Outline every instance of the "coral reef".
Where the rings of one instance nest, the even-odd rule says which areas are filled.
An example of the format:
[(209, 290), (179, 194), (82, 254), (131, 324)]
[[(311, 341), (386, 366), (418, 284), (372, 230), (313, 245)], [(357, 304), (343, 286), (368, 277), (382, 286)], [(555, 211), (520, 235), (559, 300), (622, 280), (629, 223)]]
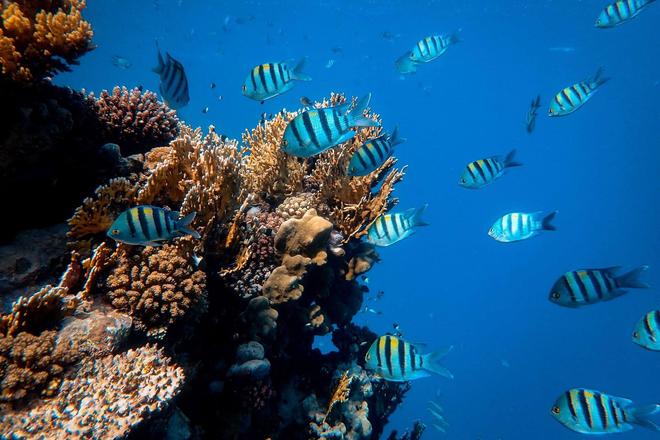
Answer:
[(206, 306), (206, 277), (203, 271), (195, 270), (192, 260), (191, 245), (182, 240), (173, 245), (166, 245), (161, 248), (148, 247), (141, 250), (127, 248), (119, 255), (115, 266), (111, 268), (103, 286), (109, 300), (113, 307), (131, 316), (136, 328), (154, 336), (165, 333), (168, 327), (182, 317), (192, 308), (203, 310)]
[(118, 144), (123, 154), (132, 154), (144, 152), (154, 147), (166, 145), (179, 134), (179, 121), (174, 110), (170, 109), (165, 103), (158, 101), (158, 97), (155, 93), (148, 91), (143, 92), (137, 88), (129, 90), (125, 87), (115, 87), (110, 93), (104, 89), (97, 98), (91, 92), (87, 99), (90, 105), (98, 116), (104, 127), (103, 137), (106, 141)]
[(68, 71), (71, 64), (77, 64), (77, 59), (93, 48), (91, 41), (93, 34), (90, 24), (83, 19), (81, 13), (86, 5), (85, 0), (62, 0), (50, 1), (19, 0), (15, 1), (2, 1), (2, 24), (0, 28), (0, 62), (2, 76), (18, 82), (28, 82), (40, 80), (59, 71)]
[[(293, 440), (331, 437), (351, 439), (378, 438), (409, 386), (380, 381), (361, 367), (366, 349), (377, 335), (350, 322), (361, 308), (365, 289), (354, 279), (378, 262), (378, 254), (359, 239), (378, 216), (396, 203), (391, 193), (403, 174), (392, 158), (368, 177), (347, 177), (346, 169), (351, 153), (367, 139), (380, 134), (380, 128), (360, 128), (353, 139), (306, 161), (290, 157), (279, 150), (285, 125), (299, 112), (283, 111), (243, 134), (243, 145), (218, 135), (212, 126), (207, 133), (178, 123), (178, 135), (166, 145), (172, 124), (157, 130), (152, 121), (173, 116), (146, 95), (120, 88), (95, 100), (83, 99), (102, 139), (120, 144), (122, 153), (151, 150), (126, 159), (113, 149), (117, 163), (91, 197), (84, 199), (69, 221), (68, 244), (74, 251), (60, 283), (30, 299), (19, 300), (11, 311), (0, 318), (0, 333), (6, 338), (22, 338), (46, 354), (43, 364), (30, 364), (25, 380), (0, 385), (0, 395), (17, 396), (8, 413), (0, 417), (0, 428), (20, 438), (40, 435), (51, 425), (56, 436), (65, 431), (72, 439), (88, 436), (163, 438), (175, 431), (194, 438), (284, 438)], [(104, 233), (119, 212), (138, 204), (152, 204), (196, 215), (193, 225), (202, 238), (177, 238), (157, 248), (113, 243)], [(331, 333), (337, 351), (326, 354), (312, 348), (315, 336)], [(334, 94), (313, 106), (325, 107), (348, 102), (343, 95)], [(139, 101), (149, 108), (145, 117), (124, 109)], [(0, 360), (16, 370), (18, 363), (8, 351), (0, 351)], [(61, 345), (71, 357), (66, 362), (53, 355)], [(175, 408), (168, 412), (161, 411), (181, 389)], [(156, 340), (164, 347), (160, 349), (145, 343)], [(379, 115), (369, 111), (366, 115), (379, 121)]]

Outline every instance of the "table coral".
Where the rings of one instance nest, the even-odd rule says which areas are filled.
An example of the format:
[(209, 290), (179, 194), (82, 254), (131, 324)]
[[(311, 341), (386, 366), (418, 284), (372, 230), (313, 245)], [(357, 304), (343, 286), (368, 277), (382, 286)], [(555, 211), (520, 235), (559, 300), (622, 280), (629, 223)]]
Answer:
[(149, 91), (142, 91), (137, 88), (130, 90), (125, 87), (115, 87), (110, 94), (106, 89), (97, 97), (91, 92), (87, 98), (88, 103), (98, 116), (99, 121), (103, 123), (103, 136), (106, 142), (113, 142), (119, 144), (122, 154), (127, 155), (144, 152), (154, 147), (166, 145), (179, 134), (179, 121), (174, 110), (169, 108), (166, 104), (158, 100), (158, 96), (154, 93)]
[(42, 79), (59, 71), (68, 71), (71, 64), (77, 64), (77, 59), (93, 48), (91, 41), (93, 34), (90, 24), (82, 18), (82, 11), (86, 5), (85, 0), (60, 0), (45, 2), (30, 0), (17, 0), (15, 1), (2, 1), (2, 24), (0, 31), (0, 64), (3, 76), (12, 80), (26, 83)]
[(135, 426), (150, 414), (160, 411), (178, 392), (184, 380), (183, 370), (177, 366), (155, 346), (148, 345), (137, 349), (127, 351), (117, 355), (85, 360), (73, 378), (63, 380), (57, 395), (51, 399), (46, 399), (25, 409), (0, 415), (0, 432), (2, 436), (20, 439), (37, 438), (57, 438), (78, 439), (95, 438), (114, 439), (124, 437)]
[(172, 245), (167, 244), (160, 248), (148, 247), (140, 249), (132, 248), (120, 254), (117, 262), (104, 281), (103, 286), (107, 291), (107, 298), (115, 309), (128, 313), (132, 317), (136, 328), (154, 336), (165, 334), (168, 327), (180, 319), (190, 310), (196, 307), (203, 311), (206, 304), (206, 277), (204, 273), (193, 266), (191, 246), (187, 243), (180, 241)]

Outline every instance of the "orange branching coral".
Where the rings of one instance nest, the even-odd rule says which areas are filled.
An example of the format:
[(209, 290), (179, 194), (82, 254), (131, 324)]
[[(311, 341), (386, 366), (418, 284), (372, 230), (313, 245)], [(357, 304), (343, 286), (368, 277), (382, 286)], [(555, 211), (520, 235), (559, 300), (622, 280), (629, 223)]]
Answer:
[(0, 28), (0, 64), (2, 68), (2, 75), (15, 81), (24, 82), (36, 81), (60, 71), (68, 71), (68, 64), (75, 64), (78, 58), (93, 48), (91, 41), (93, 34), (90, 24), (82, 18), (82, 11), (86, 5), (85, 0), (57, 0), (45, 2), (30, 0), (5, 1), (2, 4), (2, 22)]
[(243, 173), (247, 191), (260, 196), (287, 196), (301, 191), (306, 170), (306, 163), (281, 151), (282, 138), (287, 125), (297, 114), (283, 111), (279, 113), (272, 119), (265, 121), (252, 130), (244, 133), (242, 139), (247, 151)]
[(154, 346), (149, 345), (99, 359), (85, 359), (74, 377), (63, 381), (56, 396), (21, 410), (4, 412), (0, 417), (0, 438), (49, 438), (56, 439), (123, 438), (143, 419), (163, 409), (178, 392), (184, 382), (184, 371)]
[(189, 241), (181, 239), (172, 245), (165, 245), (161, 248), (147, 247), (142, 249), (128, 248), (118, 256), (118, 260), (105, 280), (103, 288), (113, 307), (128, 314), (133, 318), (135, 326), (153, 336), (163, 335), (169, 326), (178, 320), (193, 307), (206, 307), (206, 280), (205, 273), (194, 268), (192, 247)]
[(38, 334), (50, 325), (58, 322), (66, 315), (74, 311), (80, 301), (73, 296), (67, 294), (67, 289), (58, 287), (46, 286), (38, 292), (28, 297), (21, 297), (12, 305), (12, 309), (10, 313), (0, 317), (0, 335), (11, 336), (23, 331), (26, 331), (33, 334)]
[(349, 371), (345, 371), (340, 378), (328, 404), (328, 407), (323, 419), (323, 423), (332, 410), (335, 404), (340, 403), (346, 402), (348, 400), (350, 393), (350, 386), (353, 379), (353, 375), (349, 375)]
[(84, 200), (82, 205), (76, 209), (73, 216), (68, 221), (70, 229), (67, 235), (73, 238), (81, 238), (90, 235), (105, 233), (115, 219), (122, 211), (126, 209), (133, 203), (135, 194), (135, 187), (127, 178), (116, 178), (111, 180), (106, 184), (96, 189), (94, 198), (89, 197)]

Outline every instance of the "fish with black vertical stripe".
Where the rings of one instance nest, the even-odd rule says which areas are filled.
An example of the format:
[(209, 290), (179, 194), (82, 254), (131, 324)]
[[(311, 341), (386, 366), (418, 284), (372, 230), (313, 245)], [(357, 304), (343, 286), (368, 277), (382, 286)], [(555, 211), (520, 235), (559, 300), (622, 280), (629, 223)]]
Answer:
[(197, 239), (201, 237), (198, 232), (190, 228), (190, 224), (195, 218), (195, 211), (181, 218), (178, 212), (149, 205), (140, 205), (129, 209), (120, 214), (107, 231), (107, 235), (116, 241), (132, 245), (159, 246), (165, 241), (178, 237), (190, 235)]
[(468, 164), (459, 181), (459, 183), (462, 187), (470, 189), (479, 189), (491, 183), (498, 178), (502, 176), (507, 168), (516, 167), (523, 165), (514, 160), (516, 150), (512, 150), (506, 157), (496, 156), (474, 161)]
[(289, 122), (284, 132), (281, 149), (286, 153), (296, 157), (307, 158), (318, 154), (337, 145), (351, 140), (356, 134), (350, 127), (369, 127), (380, 126), (379, 122), (364, 116), (364, 112), (368, 106), (371, 95), (369, 94), (359, 100), (354, 108), (350, 108), (350, 103), (345, 103), (341, 105), (327, 108), (311, 109), (304, 110)]
[(426, 37), (418, 41), (409, 54), (410, 60), (416, 63), (426, 63), (434, 60), (446, 52), (446, 50), (451, 46), (461, 41), (457, 32), (446, 35), (435, 35)]
[(189, 96), (188, 82), (184, 68), (182, 64), (168, 53), (163, 57), (158, 48), (158, 65), (152, 70), (160, 76), (160, 84), (159, 88), (161, 95), (167, 104), (174, 109), (178, 109), (187, 105), (190, 99)]
[(578, 307), (612, 299), (625, 294), (627, 288), (649, 288), (648, 284), (640, 280), (641, 275), (649, 268), (644, 265), (626, 273), (617, 276), (620, 267), (614, 267), (598, 269), (585, 269), (569, 271), (560, 277), (553, 285), (549, 295), (549, 300), (559, 305), (570, 307)]
[(391, 245), (408, 237), (414, 233), (416, 227), (429, 225), (421, 217), (428, 205), (425, 205), (419, 208), (412, 208), (402, 212), (384, 214), (378, 217), (371, 225), (368, 229), (367, 237), (367, 241), (374, 245), (383, 247)]
[(586, 79), (563, 89), (555, 95), (551, 102), (548, 113), (550, 117), (564, 116), (574, 112), (587, 102), (602, 85), (606, 83), (609, 79), (602, 76), (603, 72), (603, 68), (601, 66), (593, 77)]
[(660, 404), (638, 405), (628, 399), (610, 395), (594, 390), (582, 388), (573, 388), (560, 395), (556, 400), (551, 410), (552, 416), (570, 430), (584, 434), (603, 434), (620, 433), (634, 429), (634, 425), (641, 426), (654, 431), (660, 431), (659, 421), (657, 417), (660, 413)]
[(452, 350), (452, 346), (436, 352), (422, 354), (420, 345), (412, 344), (398, 337), (390, 335), (378, 337), (372, 344), (365, 355), (365, 367), (388, 381), (399, 382), (407, 381), (430, 376), (434, 373), (453, 380), (453, 374), (439, 363), (441, 359)]
[(599, 28), (610, 28), (626, 22), (637, 16), (645, 8), (656, 0), (617, 0), (604, 8), (599, 15), (596, 21), (595, 26)]
[(651, 351), (660, 351), (660, 310), (655, 310), (649, 312), (640, 319), (636, 325), (632, 336), (633, 342)]
[(488, 235), (499, 242), (514, 242), (529, 239), (539, 234), (543, 231), (552, 231), (556, 230), (555, 226), (551, 223), (558, 211), (547, 213), (539, 211), (531, 213), (515, 212), (506, 214), (497, 220), (488, 231)]
[(306, 58), (302, 58), (292, 69), (286, 62), (266, 63), (253, 67), (242, 85), (242, 93), (247, 97), (261, 102), (287, 92), (295, 85), (295, 81), (311, 81), (312, 78), (302, 72)]
[(395, 127), (391, 135), (384, 134), (376, 138), (365, 141), (352, 155), (348, 168), (347, 174), (350, 176), (366, 176), (379, 168), (392, 154), (395, 146), (405, 141), (405, 139), (398, 136), (398, 127)]

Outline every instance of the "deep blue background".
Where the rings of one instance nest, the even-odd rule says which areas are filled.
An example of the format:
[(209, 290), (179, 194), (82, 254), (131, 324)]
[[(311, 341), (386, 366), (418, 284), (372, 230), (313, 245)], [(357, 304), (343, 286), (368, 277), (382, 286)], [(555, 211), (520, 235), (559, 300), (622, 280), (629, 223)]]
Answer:
[[(400, 324), (408, 340), (456, 346), (445, 363), (456, 375), (454, 382), (435, 377), (415, 381), (406, 401), (393, 418), (392, 428), (404, 429), (418, 416), (427, 422), (426, 401), (439, 395), (451, 426), (445, 437), (430, 428), (425, 438), (484, 439), (570, 439), (580, 437), (555, 422), (548, 412), (556, 396), (571, 386), (585, 386), (644, 402), (660, 402), (660, 354), (644, 351), (630, 341), (633, 326), (644, 313), (660, 306), (660, 186), (657, 173), (660, 166), (660, 4), (652, 5), (633, 21), (615, 29), (599, 30), (592, 26), (605, 1), (381, 1), (239, 2), (91, 0), (85, 14), (94, 26), (97, 49), (86, 56), (73, 73), (60, 75), (56, 82), (95, 91), (121, 85), (158, 89), (158, 76), (149, 71), (155, 64), (155, 40), (186, 66), (192, 100), (182, 115), (192, 126), (215, 124), (219, 131), (237, 138), (244, 129), (255, 125), (261, 113), (297, 107), (301, 94), (316, 99), (338, 90), (352, 96), (373, 92), (372, 104), (389, 131), (396, 123), (408, 141), (397, 148), (396, 154), (409, 168), (404, 182), (396, 188), (403, 209), (429, 202), (428, 228), (381, 253), (383, 260), (369, 275), (371, 291), (385, 290), (385, 297), (374, 305), (383, 315), (360, 314), (359, 320), (379, 332), (390, 331), (393, 320)], [(651, 264), (646, 280), (654, 287), (648, 291), (635, 291), (615, 301), (574, 310), (558, 307), (547, 300), (548, 290), (558, 275), (575, 268)], [(309, 56), (306, 72), (314, 79), (263, 105), (241, 96), (240, 87), (252, 65)], [(558, 209), (557, 230), (521, 243), (501, 244), (485, 234), (494, 220), (505, 212)], [(483, 191), (468, 191), (456, 185), (465, 163), (515, 147), (523, 164)], [(463, 42), (404, 80), (393, 70), (393, 61), (422, 37), (460, 29)], [(612, 79), (583, 109), (565, 118), (546, 118), (548, 100), (560, 89), (593, 74), (601, 64)], [(530, 100), (540, 92), (543, 103), (535, 133), (526, 135), (523, 123)], [(657, 439), (659, 434), (636, 428), (618, 439)], [(110, 64), (112, 55), (128, 57), (134, 65), (124, 72)], [(392, 42), (380, 37), (386, 31), (399, 36)], [(553, 46), (575, 48), (570, 52), (552, 51)], [(227, 32), (222, 27), (226, 16), (230, 17)], [(329, 59), (337, 60), (330, 69), (324, 68)]]

